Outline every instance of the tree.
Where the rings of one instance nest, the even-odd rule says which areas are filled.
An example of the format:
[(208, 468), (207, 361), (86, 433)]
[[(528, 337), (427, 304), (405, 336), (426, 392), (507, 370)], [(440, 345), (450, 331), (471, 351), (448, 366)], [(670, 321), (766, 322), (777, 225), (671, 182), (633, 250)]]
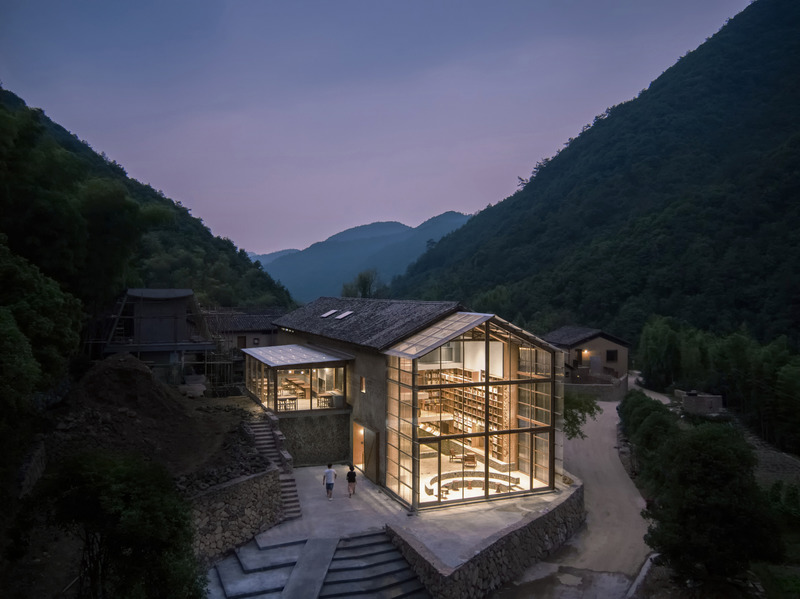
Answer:
[(387, 286), (381, 283), (376, 269), (369, 269), (364, 271), (359, 272), (353, 281), (343, 284), (342, 293), (342, 297), (351, 297), (370, 298), (387, 297), (388, 290)]
[(597, 401), (592, 395), (571, 392), (569, 391), (565, 393), (564, 402), (564, 433), (567, 439), (579, 438), (583, 439), (587, 437), (582, 430), (588, 418), (595, 420), (602, 410)]
[(679, 337), (670, 319), (662, 317), (654, 317), (647, 323), (642, 331), (639, 346), (639, 356), (641, 364), (642, 377), (646, 386), (655, 390), (662, 391), (671, 385), (680, 373), (680, 358)]
[(96, 599), (114, 598), (127, 599), (200, 599), (205, 596), (204, 577), (192, 552), (192, 530), (188, 506), (178, 493), (170, 476), (162, 467), (130, 455), (114, 455), (98, 452), (77, 456), (67, 462), (49, 482), (47, 496), (52, 498), (54, 523), (79, 536), (83, 544), (78, 590), (78, 597)]
[(36, 364), (30, 364), (27, 372), (32, 375), (38, 372), (42, 375), (31, 379), (35, 390), (45, 390), (63, 377), (66, 373), (69, 360), (78, 350), (80, 331), (83, 319), (80, 302), (74, 297), (63, 291), (55, 281), (41, 273), (39, 269), (23, 258), (13, 254), (5, 244), (5, 237), (0, 233), (0, 304), (5, 310), (4, 326), (10, 331), (16, 328), (27, 340), (29, 349)]
[(778, 558), (781, 552), (779, 528), (754, 477), (755, 456), (741, 435), (731, 426), (706, 423), (675, 436), (672, 441), (663, 445), (657, 459), (664, 478), (654, 503), (642, 514), (651, 521), (644, 541), (661, 554), (660, 559), (682, 577), (696, 580), (712, 577), (727, 577), (744, 571), (751, 560)]

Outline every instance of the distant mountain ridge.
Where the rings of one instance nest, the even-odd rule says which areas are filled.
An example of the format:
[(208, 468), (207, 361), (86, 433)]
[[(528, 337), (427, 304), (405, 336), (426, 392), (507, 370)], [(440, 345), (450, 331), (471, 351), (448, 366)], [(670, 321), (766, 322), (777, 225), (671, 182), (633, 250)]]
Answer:
[(264, 266), (281, 257), (301, 251), (296, 249), (287, 249), (259, 255), (248, 251), (248, 255), (252, 261), (259, 261), (263, 267)]
[(416, 227), (411, 227), (395, 221), (378, 222), (354, 227), (338, 233), (301, 251), (284, 250), (264, 255), (250, 254), (251, 259), (260, 261), (265, 271), (287, 288), (294, 298), (303, 303), (321, 296), (340, 296), (343, 284), (354, 279), (359, 272), (375, 268), (381, 281), (387, 284), (396, 276), (400, 274), (429, 247), (430, 242), (438, 242), (441, 238), (462, 226), (471, 217), (461, 213), (449, 211), (428, 220)]

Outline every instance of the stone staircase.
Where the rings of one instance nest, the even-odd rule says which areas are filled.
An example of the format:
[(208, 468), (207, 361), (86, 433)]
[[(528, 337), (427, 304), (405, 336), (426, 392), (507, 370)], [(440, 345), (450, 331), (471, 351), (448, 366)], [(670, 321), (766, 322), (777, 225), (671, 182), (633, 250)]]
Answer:
[(254, 437), (256, 448), (272, 462), (280, 467), (285, 471), (281, 454), (279, 450), (276, 442), (272, 423), (267, 420), (250, 420), (247, 424)]
[(429, 595), (400, 552), (391, 543), (385, 531), (377, 531), (340, 539), (312, 539), (263, 547), (254, 539), (217, 564), (209, 573), (208, 599), (241, 599), (251, 597), (261, 599), (307, 599), (333, 597), (345, 597), (431, 599)]
[(294, 478), (291, 473), (292, 469), (291, 464), (279, 447), (276, 441), (276, 432), (271, 421), (267, 420), (248, 421), (248, 426), (254, 437), (256, 449), (273, 463), (279, 466), (282, 472), (280, 479), (281, 493), (284, 509), (284, 515), (283, 520), (288, 520), (298, 518), (302, 516), (299, 498)]
[(281, 493), (284, 509), (283, 520), (289, 520), (299, 518), (302, 516), (301, 506), (295, 480), (293, 476), (281, 473), (280, 478)]
[(319, 598), (360, 596), (365, 597), (428, 599), (431, 597), (399, 550), (393, 545), (385, 531), (381, 531), (340, 539), (323, 582)]

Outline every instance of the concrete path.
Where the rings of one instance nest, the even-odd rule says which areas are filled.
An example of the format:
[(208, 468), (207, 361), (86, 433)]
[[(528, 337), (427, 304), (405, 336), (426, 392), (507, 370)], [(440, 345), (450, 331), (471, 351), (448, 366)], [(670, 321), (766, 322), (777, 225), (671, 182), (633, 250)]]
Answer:
[(579, 598), (618, 599), (624, 598), (650, 553), (643, 539), (648, 525), (639, 513), (646, 506), (643, 499), (620, 462), (617, 449), (617, 402), (601, 402), (603, 413), (594, 421), (589, 421), (583, 429), (588, 438), (565, 441), (565, 469), (584, 480), (587, 524), (550, 559), (531, 567), (518, 579), (492, 595), (492, 599), (519, 599), (533, 597), (540, 599), (575, 599)]

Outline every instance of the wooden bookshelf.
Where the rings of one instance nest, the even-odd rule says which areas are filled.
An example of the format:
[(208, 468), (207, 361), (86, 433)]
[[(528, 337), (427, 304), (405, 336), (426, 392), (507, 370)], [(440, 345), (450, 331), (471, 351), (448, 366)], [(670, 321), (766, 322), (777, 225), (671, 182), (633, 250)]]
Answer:
[[(482, 384), (475, 387), (467, 387), (445, 388), (439, 390), (442, 403), (442, 412), (449, 412), (453, 414), (452, 427), (454, 433), (479, 434), (487, 430), (491, 431), (509, 428), (508, 416), (503, 404), (503, 396), (498, 386), (489, 385), (488, 397), (484, 398), (486, 387)], [(448, 384), (471, 384), (479, 382), (483, 377), (483, 372), (466, 370), (455, 372), (440, 372), (441, 383)], [(490, 450), (491, 457), (500, 460), (504, 457), (504, 448), (493, 440)], [(487, 424), (486, 403), (488, 403), (488, 427)]]

